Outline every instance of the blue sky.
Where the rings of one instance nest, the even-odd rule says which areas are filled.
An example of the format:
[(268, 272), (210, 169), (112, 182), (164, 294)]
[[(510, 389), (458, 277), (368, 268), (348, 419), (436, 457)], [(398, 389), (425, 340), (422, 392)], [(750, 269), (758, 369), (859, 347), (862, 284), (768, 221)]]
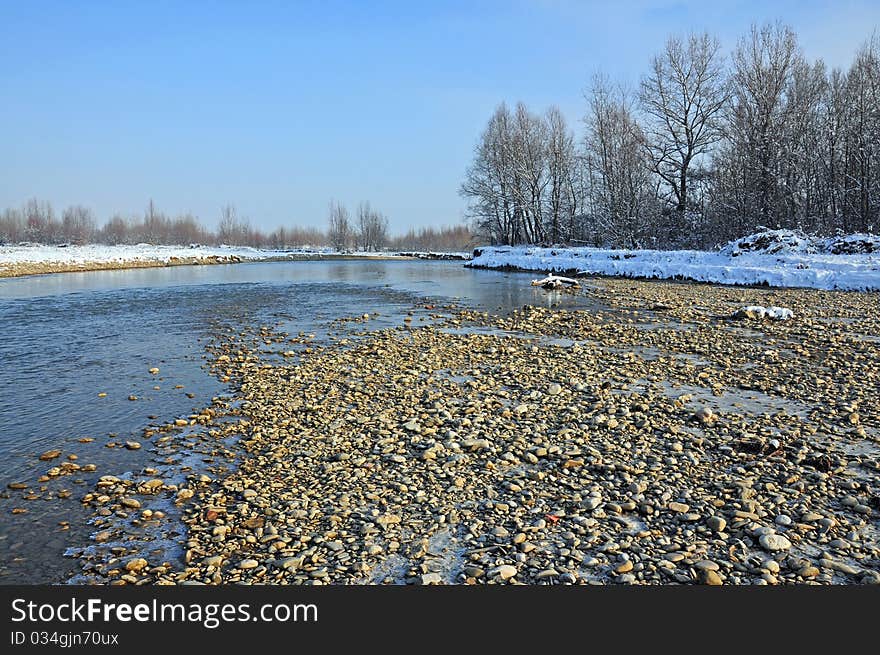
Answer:
[(845, 68), (857, 47), (880, 25), (880, 1), (638, 1), (617, 3), (557, 0), (414, 2), (45, 2), (0, 2), (0, 207), (17, 206), (33, 195), (50, 201), (58, 208), (77, 202), (91, 206), (102, 221), (114, 212), (141, 213), (150, 197), (168, 214), (191, 212), (213, 226), (224, 203), (232, 203), (257, 226), (270, 229), (283, 224), (323, 226), (331, 198), (353, 205), (364, 198), (388, 215), (394, 232), (413, 226), (460, 222), (465, 204), (456, 192), (480, 130), (498, 102), (522, 100), (538, 111), (556, 103), (574, 123), (583, 113), (582, 91), (595, 70), (634, 85), (669, 33), (706, 29), (718, 36), (728, 52), (752, 22), (781, 19), (795, 27), (806, 55)]

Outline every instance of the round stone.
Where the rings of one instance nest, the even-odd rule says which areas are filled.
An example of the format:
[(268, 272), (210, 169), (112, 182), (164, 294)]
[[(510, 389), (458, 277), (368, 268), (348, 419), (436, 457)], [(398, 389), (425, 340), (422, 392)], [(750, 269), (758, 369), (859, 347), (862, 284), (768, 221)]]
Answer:
[(727, 524), (725, 518), (718, 516), (711, 516), (707, 521), (707, 527), (716, 532), (721, 532), (725, 529)]
[(792, 545), (789, 539), (783, 535), (768, 533), (761, 536), (759, 540), (760, 545), (765, 549), (769, 551), (779, 551), (788, 550)]

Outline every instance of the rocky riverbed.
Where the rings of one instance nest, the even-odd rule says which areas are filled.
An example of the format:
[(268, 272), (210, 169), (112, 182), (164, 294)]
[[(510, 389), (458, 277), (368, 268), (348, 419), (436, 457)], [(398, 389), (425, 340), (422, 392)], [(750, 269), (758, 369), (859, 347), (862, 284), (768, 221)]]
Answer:
[[(762, 289), (601, 279), (564, 293), (587, 293), (608, 309), (572, 312), (531, 306), (502, 317), (455, 307), (423, 308), (396, 327), (369, 331), (370, 315), (339, 322), (339, 333), (324, 344), (268, 326), (254, 329), (225, 328), (211, 347), (213, 372), (237, 390), (232, 398), (216, 398), (212, 406), (148, 432), (143, 443), (178, 465), (176, 479), (159, 466), (125, 477), (105, 476), (81, 501), (95, 510), (94, 545), (77, 551), (87, 581), (139, 584), (455, 584), (851, 584), (880, 582), (880, 409), (880, 299), (877, 294)], [(794, 318), (781, 321), (730, 318), (744, 304), (791, 308)]]

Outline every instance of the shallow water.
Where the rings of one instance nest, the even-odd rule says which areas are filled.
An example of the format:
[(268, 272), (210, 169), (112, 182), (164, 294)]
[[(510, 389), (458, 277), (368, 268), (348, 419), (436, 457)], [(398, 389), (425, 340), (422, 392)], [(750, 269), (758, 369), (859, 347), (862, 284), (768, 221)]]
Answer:
[[(87, 514), (78, 501), (100, 475), (119, 475), (155, 464), (148, 442), (135, 451), (105, 445), (140, 439), (142, 428), (188, 414), (227, 390), (204, 369), (204, 345), (220, 325), (273, 325), (294, 333), (307, 332), (325, 336), (333, 319), (379, 313), (357, 330), (401, 325), (403, 317), (417, 305), (453, 303), (492, 312), (503, 312), (527, 304), (568, 308), (592, 307), (589, 297), (547, 291), (530, 286), (532, 274), (467, 269), (460, 262), (355, 260), (258, 263), (71, 273), (0, 280), (0, 573), (0, 584), (62, 582), (77, 569), (74, 562), (61, 556), (68, 547), (88, 544)], [(40, 485), (36, 478), (74, 454), (77, 464), (96, 464), (97, 471), (68, 476)], [(38, 460), (40, 452), (61, 448), (61, 458), (48, 462)], [(28, 490), (9, 490), (8, 483), (26, 482)], [(70, 498), (58, 498), (58, 492), (70, 492)], [(157, 376), (148, 372), (153, 366), (161, 369)]]

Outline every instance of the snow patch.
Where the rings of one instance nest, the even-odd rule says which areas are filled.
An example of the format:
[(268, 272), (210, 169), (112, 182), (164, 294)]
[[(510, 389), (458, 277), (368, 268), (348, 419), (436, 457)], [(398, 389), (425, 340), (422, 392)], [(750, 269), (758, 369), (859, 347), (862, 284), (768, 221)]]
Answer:
[(573, 287), (579, 287), (579, 282), (572, 278), (553, 275), (550, 275), (542, 279), (536, 280), (532, 280), (531, 285), (534, 286), (540, 286), (546, 289), (558, 289), (566, 285)]
[[(263, 249), (241, 246), (206, 246), (195, 244), (188, 246), (160, 246), (147, 244), (127, 245), (106, 245), (94, 244), (78, 246), (51, 246), (36, 244), (20, 244), (13, 246), (0, 246), (0, 271), (5, 267), (26, 264), (50, 264), (73, 267), (97, 264), (149, 263), (166, 264), (181, 260), (192, 261), (258, 261), (272, 259), (294, 258), (303, 256), (316, 257), (344, 255), (362, 258), (381, 258), (411, 256), (385, 252), (366, 252), (358, 251), (341, 253), (327, 247), (306, 247), (291, 249)], [(466, 253), (443, 254), (437, 253), (420, 253), (421, 257), (427, 259), (455, 259), (469, 257)]]
[(0, 246), (0, 265), (31, 264), (54, 264), (69, 265), (102, 264), (132, 262), (145, 262), (168, 263), (181, 259), (194, 260), (201, 260), (237, 258), (243, 260), (256, 260), (289, 255), (291, 251), (265, 250), (247, 247), (225, 246), (212, 247), (204, 246), (156, 246), (147, 244), (127, 245), (108, 245), (92, 244), (80, 246), (54, 246), (34, 245)]
[(734, 318), (765, 319), (764, 318), (775, 320), (788, 320), (794, 317), (793, 311), (787, 308), (776, 306), (772, 306), (766, 307), (754, 305), (750, 305), (737, 310), (733, 315)]

